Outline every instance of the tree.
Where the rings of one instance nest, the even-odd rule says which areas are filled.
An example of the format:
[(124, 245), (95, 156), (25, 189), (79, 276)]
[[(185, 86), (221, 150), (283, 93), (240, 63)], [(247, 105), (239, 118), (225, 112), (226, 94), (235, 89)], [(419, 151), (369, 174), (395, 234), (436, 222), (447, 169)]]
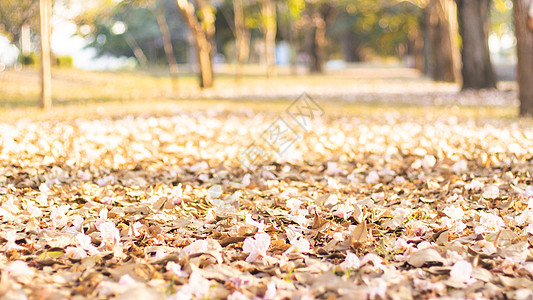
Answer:
[(319, 2), (306, 3), (307, 9), (311, 23), (311, 27), (309, 39), (308, 53), (309, 57), (309, 68), (311, 73), (324, 73), (324, 66), (326, 58), (325, 48), (326, 44), (326, 32), (327, 26), (332, 20), (336, 12), (335, 7), (333, 2), (325, 1), (326, 2), (318, 1)]
[(156, 5), (155, 13), (156, 15), (156, 19), (160, 29), (165, 53), (167, 60), (168, 65), (170, 74), (173, 79), (176, 79), (178, 75), (178, 65), (175, 58), (174, 54), (174, 50), (172, 44), (171, 36), (165, 15), (165, 0), (159, 0)]
[(31, 0), (0, 0), (0, 33), (5, 33), (11, 42), (16, 42), (20, 40), (21, 34), (21, 30), (24, 25), (29, 25), (37, 33), (39, 26), (39, 2)]
[(215, 31), (215, 20), (214, 7), (205, 0), (196, 0), (196, 6), (187, 0), (176, 0), (178, 8), (183, 18), (187, 24), (191, 33), (194, 38), (194, 43), (199, 70), (200, 88), (208, 88), (213, 86), (213, 72), (212, 61), (213, 39)]
[(455, 82), (460, 81), (460, 60), (459, 62), (460, 53), (457, 40), (458, 36), (457, 16), (456, 5), (453, 0), (429, 0), (424, 9), (425, 13), (424, 22), (423, 26), (425, 30), (424, 42), (426, 54), (426, 73), (430, 75), (434, 80), (439, 81)]
[(489, 11), (492, 0), (456, 0), (459, 23), (459, 28), (462, 39), (462, 77), (463, 81), (462, 85), (462, 89), (485, 89), (496, 88), (496, 79), (490, 57), (490, 53), (488, 43), (489, 19)]
[(41, 90), (40, 107), (44, 109), (50, 108), (52, 104), (51, 93), (51, 70), (50, 47), (50, 39), (51, 27), (50, 22), (52, 5), (50, 0), (40, 0), (39, 4), (40, 26), (41, 54)]
[(242, 78), (243, 69), (243, 65), (247, 63), (249, 58), (250, 50), (250, 29), (246, 25), (246, 19), (245, 8), (243, 0), (233, 0), (234, 16), (234, 29), (235, 39), (236, 53), (238, 66), (236, 74), (236, 79), (239, 80)]
[(517, 56), (518, 60), (517, 65), (517, 79), (519, 87), (520, 111), (519, 110), (521, 116), (533, 117), (533, 28), (529, 27), (528, 22), (531, 22), (533, 15), (528, 15), (528, 11), (533, 10), (533, 0), (513, 0), (513, 9), (515, 29), (515, 33), (517, 41)]
[(274, 74), (274, 67), (276, 62), (276, 58), (275, 54), (277, 26), (276, 7), (274, 0), (261, 0), (261, 18), (262, 18), (260, 27), (264, 35), (265, 49), (265, 59), (266, 71), (267, 77), (271, 77), (276, 74)]
[(83, 13), (77, 16), (73, 20), (78, 26), (78, 34), (88, 40), (87, 48), (95, 48), (97, 57), (105, 55), (135, 57), (140, 65), (163, 63), (167, 64), (173, 78), (177, 73), (177, 60), (186, 60), (187, 46), (187, 30), (182, 19), (178, 17), (179, 13), (176, 7), (175, 0), (133, 0), (116, 3), (111, 0), (96, 0), (84, 4), (93, 6), (85, 9)]

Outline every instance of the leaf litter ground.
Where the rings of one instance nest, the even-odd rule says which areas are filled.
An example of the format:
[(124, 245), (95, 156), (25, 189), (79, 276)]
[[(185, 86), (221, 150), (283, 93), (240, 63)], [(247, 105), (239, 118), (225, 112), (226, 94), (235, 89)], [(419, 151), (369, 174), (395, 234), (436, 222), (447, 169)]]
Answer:
[(398, 299), (443, 297), (464, 298), (527, 298), (533, 296), (533, 183), (532, 178), (533, 132), (530, 122), (499, 119), (471, 119), (449, 115), (404, 115), (392, 112), (365, 116), (327, 115), (313, 122), (313, 128), (279, 158), (275, 156), (245, 170), (235, 158), (272, 123), (278, 115), (211, 110), (182, 112), (171, 115), (142, 115), (115, 118), (35, 121), (27, 120), (0, 124), (0, 263), (1, 267), (0, 296), (4, 299), (44, 298), (195, 299), (324, 299), (389, 298)]

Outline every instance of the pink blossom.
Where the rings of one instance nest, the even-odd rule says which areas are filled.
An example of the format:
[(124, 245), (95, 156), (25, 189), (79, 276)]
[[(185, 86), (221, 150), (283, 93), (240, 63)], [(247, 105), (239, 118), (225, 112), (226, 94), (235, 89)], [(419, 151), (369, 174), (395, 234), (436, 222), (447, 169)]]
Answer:
[(468, 262), (464, 260), (460, 260), (454, 264), (450, 272), (450, 280), (456, 282), (469, 284), (474, 282), (476, 280), (471, 278), (471, 274), (473, 269), (471, 264)]
[(290, 208), (291, 209), (291, 213), (293, 213), (293, 214), (299, 209), (303, 202), (300, 200), (293, 198), (291, 198), (286, 201), (286, 207)]
[(465, 186), (464, 186), (466, 190), (470, 190), (474, 191), (482, 189), (484, 186), (484, 184), (480, 181), (476, 179), (474, 179), (469, 183), (465, 184)]
[(310, 244), (308, 240), (301, 236), (298, 237), (291, 240), (290, 241), (290, 242), (292, 246), (284, 253), (288, 253), (294, 251), (304, 253), (306, 253), (310, 251)]
[(250, 298), (238, 291), (236, 291), (231, 294), (231, 295), (228, 296), (227, 300), (249, 300)]
[(63, 227), (67, 225), (68, 220), (65, 214), (69, 211), (70, 207), (69, 205), (62, 205), (62, 206), (54, 208), (51, 214), (51, 218), (53, 226), (58, 227)]
[(354, 210), (354, 207), (351, 205), (343, 204), (339, 204), (336, 208), (335, 213), (334, 211), (334, 216), (336, 216), (340, 218), (347, 219), (351, 216)]
[(251, 262), (255, 261), (259, 257), (265, 257), (271, 242), (270, 236), (266, 233), (257, 232), (253, 238), (246, 238), (243, 244), (243, 253), (250, 253), (246, 260), (247, 262)]
[(382, 299), (386, 299), (385, 298), (387, 287), (387, 282), (381, 278), (377, 278), (370, 281), (368, 289), (368, 297), (371, 299), (375, 299), (377, 295), (378, 296)]
[(454, 226), (455, 231), (459, 233), (463, 232), (466, 228), (466, 224), (465, 224), (461, 221), (456, 221), (455, 224), (455, 228)]
[(515, 222), (516, 220), (517, 225), (522, 225), (526, 223), (533, 223), (533, 209), (528, 209), (524, 211), (519, 215), (515, 217)]
[(39, 191), (43, 194), (50, 194), (51, 192), (51, 191), (47, 184), (45, 183), (41, 183), (41, 185), (39, 187)]
[(454, 220), (462, 220), (464, 216), (464, 212), (462, 208), (461, 207), (449, 206), (443, 210), (443, 213), (447, 215), (450, 218)]
[(133, 224), (129, 226), (128, 235), (129, 236), (133, 236), (137, 237), (141, 235), (140, 234), (139, 229), (143, 227), (143, 224), (137, 221)]
[(434, 283), (429, 280), (422, 280), (415, 277), (413, 280), (414, 285), (416, 289), (423, 291), (441, 291), (445, 289), (445, 285), (443, 283), (439, 282)]
[(66, 249), (65, 256), (69, 258), (78, 260), (87, 257), (87, 253), (86, 252), (83, 248), (79, 247), (67, 247)]
[(404, 208), (400, 207), (396, 207), (391, 213), (395, 218), (403, 218), (411, 214), (411, 210), (409, 209)]
[(258, 222), (252, 219), (251, 214), (247, 213), (246, 214), (245, 219), (245, 223), (249, 225), (253, 226), (257, 228), (259, 232), (263, 232), (266, 225), (265, 225), (263, 220), (260, 221), (262, 222)]
[(361, 264), (360, 260), (359, 259), (356, 254), (352, 253), (348, 253), (345, 259), (345, 261), (340, 264), (341, 269), (344, 270), (351, 268), (359, 268)]
[(113, 203), (113, 198), (111, 197), (105, 196), (107, 197), (103, 197), (100, 201), (101, 201), (101, 203), (108, 205)]
[(78, 233), (76, 236), (76, 238), (81, 248), (87, 251), (90, 255), (94, 255), (98, 253), (100, 253), (99, 252), (96, 247), (91, 244), (91, 240), (90, 236), (86, 235), (82, 233)]
[(181, 266), (181, 265), (172, 261), (169, 261), (166, 266), (167, 271), (168, 271), (179, 277), (183, 277), (188, 275), (186, 272), (182, 271)]
[(120, 287), (114, 282), (103, 280), (98, 285), (96, 289), (98, 297), (108, 297), (116, 293), (120, 293), (124, 290)]
[(99, 228), (99, 226), (107, 220), (108, 209), (106, 208), (104, 208), (100, 210), (99, 214), (99, 218), (95, 221), (95, 225), (98, 230)]
[(294, 262), (290, 261), (285, 254), (284, 254), (279, 257), (278, 263), (281, 270), (286, 272), (290, 272), (295, 266)]
[(42, 210), (35, 206), (30, 203), (29, 202), (26, 209), (30, 216), (31, 217), (36, 218), (42, 216)]
[(376, 268), (382, 269), (383, 267), (382, 262), (382, 258), (372, 253), (367, 253), (361, 260), (361, 265), (363, 265), (369, 262), (372, 262), (373, 266)]
[(19, 207), (14, 203), (15, 198), (11, 195), (8, 195), (8, 200), (3, 203), (2, 204), (2, 208), (6, 209), (6, 210), (15, 215), (19, 213), (20, 211)]
[(467, 162), (464, 160), (460, 160), (458, 161), (452, 165), (451, 170), (455, 173), (461, 173), (467, 171)]
[[(198, 271), (193, 271), (189, 278), (189, 282), (181, 287), (178, 292), (182, 295), (187, 299), (188, 297), (192, 298), (192, 296), (200, 299), (208, 296), (210, 285), (209, 280), (205, 279), (201, 275)], [(181, 298), (176, 298), (179, 299)]]
[(72, 226), (69, 227), (64, 229), (63, 231), (70, 233), (75, 234), (81, 231), (81, 227), (84, 221), (83, 217), (82, 217), (78, 215), (74, 217), (74, 218), (72, 221)]
[(417, 250), (421, 250), (433, 247), (434, 247), (438, 246), (434, 243), (425, 241), (420, 242), (417, 246)]
[(478, 242), (478, 244), (482, 249), (482, 251), (488, 254), (492, 254), (497, 252), (497, 250), (493, 243), (488, 242), (484, 240), (482, 240)]
[(184, 252), (188, 254), (189, 255), (206, 252), (208, 251), (208, 244), (207, 240), (196, 240), (196, 241), (183, 248)]
[(265, 300), (271, 300), (275, 298), (277, 294), (277, 292), (276, 285), (274, 281), (270, 281), (267, 285), (267, 289), (263, 298)]
[(424, 169), (430, 169), (434, 167), (436, 163), (436, 158), (432, 155), (425, 155), (422, 161), (422, 165)]
[(115, 224), (111, 221), (107, 221), (100, 224), (99, 228), (98, 228), (101, 234), (102, 240), (102, 245), (108, 246), (112, 246), (118, 244), (120, 241), (120, 234), (119, 230), (115, 227)]
[(505, 226), (504, 222), (501, 217), (495, 215), (491, 213), (480, 212), (481, 217), (480, 218), (480, 225), (478, 226), (474, 229), (477, 234), (481, 233), (490, 232), (495, 232), (501, 230), (503, 226)]
[(417, 220), (412, 220), (408, 222), (405, 225), (409, 233), (409, 230), (418, 236), (419, 236), (430, 230), (430, 228), (421, 221)]
[(3, 237), (7, 240), (6, 244), (0, 249), (0, 251), (4, 251), (17, 250), (22, 250), (26, 248), (16, 244), (16, 231), (14, 230), (10, 230), (5, 233)]
[(339, 189), (339, 185), (335, 179), (330, 177), (327, 180), (328, 187), (331, 187), (333, 189)]
[(168, 253), (164, 251), (158, 250), (152, 258), (152, 260), (157, 261), (162, 259), (168, 255)]
[(120, 286), (133, 286), (138, 284), (138, 282), (129, 275), (127, 274), (120, 276), (120, 278), (118, 284)]
[(6, 266), (5, 271), (7, 271), (10, 275), (17, 276), (33, 276), (35, 272), (33, 269), (28, 266), (26, 262), (18, 260), (17, 261), (13, 261)]
[(11, 213), (5, 209), (1, 207), (0, 208), (0, 215), (4, 221), (9, 222), (11, 222), (15, 220), (15, 216)]
[(397, 238), (395, 242), (393, 248), (394, 250), (399, 251), (403, 251), (407, 249), (411, 248), (411, 247), (407, 242), (406, 240), (402, 238)]
[(211, 199), (215, 199), (219, 198), (222, 194), (222, 189), (220, 185), (214, 185), (208, 189), (208, 194)]
[(307, 213), (308, 214), (307, 210), (305, 210), (301, 209), (297, 211), (296, 214), (291, 214), (290, 216), (292, 221), (293, 221), (299, 225), (302, 226), (307, 226), (309, 222), (309, 221), (306, 217)]
[(365, 179), (365, 182), (371, 184), (377, 183), (379, 179), (380, 178), (378, 173), (375, 171), (371, 171)]
[(500, 192), (498, 187), (493, 185), (489, 185), (484, 188), (482, 196), (485, 198), (490, 199), (494, 199), (498, 197)]

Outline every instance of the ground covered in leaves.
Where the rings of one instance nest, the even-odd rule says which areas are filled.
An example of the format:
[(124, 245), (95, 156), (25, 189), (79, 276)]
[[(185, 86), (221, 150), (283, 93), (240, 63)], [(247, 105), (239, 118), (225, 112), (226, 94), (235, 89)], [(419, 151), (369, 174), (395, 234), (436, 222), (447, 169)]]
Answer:
[(366, 116), (326, 115), (313, 119), (311, 130), (295, 130), (299, 137), (281, 156), (271, 155), (244, 168), (238, 158), (281, 116), (276, 113), (257, 114), (211, 110), (150, 116), (144, 115), (117, 118), (35, 121), (25, 120), (0, 124), (0, 299), (48, 298), (195, 299), (336, 299), (392, 298), (397, 299), (447, 297), (526, 299), (533, 296), (533, 182), (531, 177), (533, 152), (533, 128), (529, 122), (498, 119), (468, 119), (460, 116), (380, 114)]

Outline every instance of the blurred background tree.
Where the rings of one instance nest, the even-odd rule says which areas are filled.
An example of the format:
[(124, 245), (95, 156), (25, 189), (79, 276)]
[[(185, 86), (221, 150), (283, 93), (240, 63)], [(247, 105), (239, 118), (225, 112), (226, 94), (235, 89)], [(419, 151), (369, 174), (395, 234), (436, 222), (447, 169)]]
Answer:
[[(123, 1), (116, 5), (105, 3), (78, 16), (75, 20), (78, 25), (78, 34), (86, 38), (89, 42), (85, 48), (95, 48), (97, 57), (108, 55), (120, 57), (120, 56), (135, 57), (141, 66), (154, 66), (159, 63), (164, 62), (169, 63), (168, 55), (165, 51), (164, 33), (168, 32), (173, 53), (175, 60), (183, 63), (188, 61), (187, 56), (187, 31), (183, 22), (177, 15), (176, 1), (171, 0), (161, 0), (157, 1)], [(161, 29), (165, 24), (168, 29)], [(169, 62), (173, 63), (171, 57)]]
[[(463, 89), (495, 88), (497, 78), (493, 69), (491, 54), (497, 54), (496, 60), (500, 67), (502, 62), (511, 64), (515, 42), (512, 19), (513, 0), (355, 0), (164, 0), (97, 0), (91, 1), (69, 0), (55, 0), (57, 6), (76, 4), (84, 7), (72, 21), (77, 25), (77, 35), (84, 37), (87, 42), (86, 48), (96, 49), (96, 57), (132, 57), (143, 69), (165, 64), (173, 77), (177, 77), (179, 63), (190, 65), (183, 69), (198, 72), (201, 87), (207, 88), (213, 85), (213, 64), (236, 63), (235, 76), (241, 79), (245, 64), (263, 64), (266, 77), (276, 75), (277, 65), (289, 65), (293, 75), (304, 66), (311, 73), (323, 73), (329, 60), (336, 68), (351, 62), (388, 61), (402, 62), (405, 66), (416, 68), (436, 81), (461, 82)], [(0, 4), (0, 31), (12, 42), (20, 45), (29, 31), (36, 38), (38, 30), (37, 2), (25, 0), (18, 1), (2, 0)], [(69, 65), (68, 59), (57, 59), (63, 65)]]
[(39, 1), (29, 0), (2, 0), (0, 3), (0, 33), (4, 34), (13, 44), (17, 44), (21, 50), (22, 54), (31, 59), (30, 53), (31, 49), (30, 47), (32, 36), (34, 37), (39, 31)]

